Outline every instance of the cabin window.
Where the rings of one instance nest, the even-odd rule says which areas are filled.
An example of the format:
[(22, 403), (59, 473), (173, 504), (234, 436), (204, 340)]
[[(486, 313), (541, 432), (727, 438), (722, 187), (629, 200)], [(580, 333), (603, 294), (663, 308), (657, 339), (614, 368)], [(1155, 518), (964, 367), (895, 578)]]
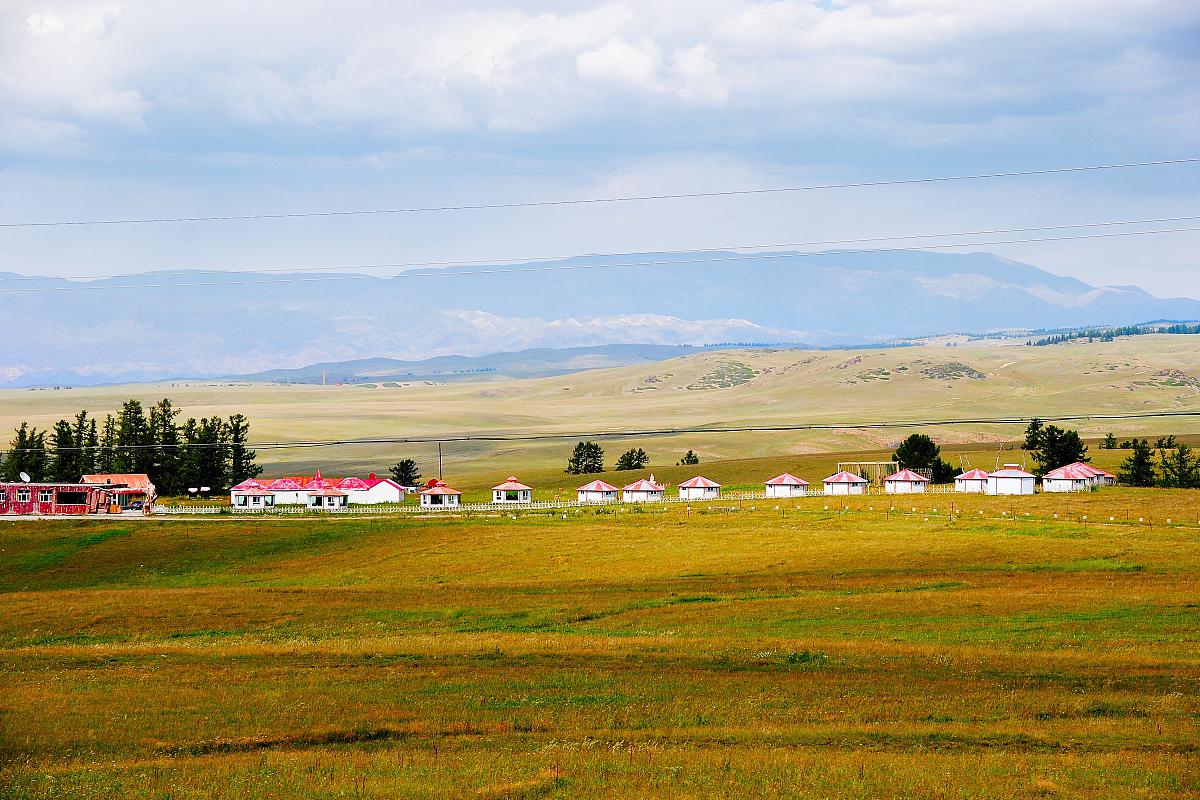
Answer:
[(240, 495), (236, 497), (236, 504), (239, 506), (246, 506), (247, 497)]
[(31, 491), (28, 489), (19, 489), (17, 494), (17, 498), (18, 502), (22, 503), (26, 503), (30, 502), (31, 498)]
[(54, 494), (53, 490), (39, 490), (39, 503), (53, 503), (54, 499)]
[(505, 500), (511, 502), (515, 502), (520, 500), (520, 493), (517, 491), (507, 491), (505, 494)]
[(7, 501), (6, 492), (1, 490), (0, 491), (0, 503), (4, 503)]
[(57, 502), (61, 505), (87, 505), (88, 501), (88, 496), (86, 492), (74, 491), (59, 491), (57, 495)]

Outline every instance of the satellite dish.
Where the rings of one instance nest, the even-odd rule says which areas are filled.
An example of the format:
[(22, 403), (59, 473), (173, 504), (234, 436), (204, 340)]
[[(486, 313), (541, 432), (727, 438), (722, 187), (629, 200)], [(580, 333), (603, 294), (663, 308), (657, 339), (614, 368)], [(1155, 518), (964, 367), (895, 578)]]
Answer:
[(30, 476), (26, 472), (22, 471), (19, 474), (20, 480), (25, 483), (29, 483), (31, 480)]

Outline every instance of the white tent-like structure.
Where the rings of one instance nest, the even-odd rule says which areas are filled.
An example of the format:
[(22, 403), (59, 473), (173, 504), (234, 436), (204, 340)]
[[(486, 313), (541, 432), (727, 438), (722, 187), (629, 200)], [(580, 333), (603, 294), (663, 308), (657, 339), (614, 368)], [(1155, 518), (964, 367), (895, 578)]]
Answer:
[(704, 500), (719, 499), (721, 492), (721, 485), (702, 476), (698, 476), (678, 484), (678, 489), (680, 500)]
[(955, 491), (959, 493), (986, 493), (987, 489), (988, 473), (984, 470), (976, 468), (968, 471), (956, 476), (955, 481)]
[(923, 493), (930, 480), (924, 476), (909, 469), (903, 469), (884, 478), (884, 485), (885, 493), (893, 494)]
[(787, 472), (765, 481), (766, 497), (771, 498), (786, 498), (807, 496), (810, 483)]
[(618, 488), (601, 480), (595, 480), (577, 489), (577, 502), (584, 503), (607, 503), (616, 502), (619, 498), (619, 492)]
[(1023, 470), (1017, 464), (1006, 464), (1003, 468), (988, 475), (986, 494), (991, 495), (1031, 495), (1035, 493), (1036, 483), (1036, 476)]
[(865, 494), (869, 482), (860, 476), (843, 470), (823, 480), (824, 494), (829, 495), (858, 495)]
[(631, 503), (641, 503), (660, 502), (665, 499), (665, 488), (656, 482), (652, 474), (649, 479), (642, 479), (623, 487), (621, 491), (622, 502)]

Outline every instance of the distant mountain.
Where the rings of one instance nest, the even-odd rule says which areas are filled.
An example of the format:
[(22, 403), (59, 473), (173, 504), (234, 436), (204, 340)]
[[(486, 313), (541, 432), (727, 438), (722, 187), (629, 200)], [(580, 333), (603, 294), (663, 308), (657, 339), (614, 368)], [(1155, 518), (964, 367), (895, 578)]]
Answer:
[(326, 362), (293, 369), (280, 369), (230, 377), (235, 380), (281, 382), (297, 384), (389, 382), (414, 382), (425, 381), (448, 382), (546, 377), (602, 368), (627, 366), (648, 361), (659, 361), (712, 349), (682, 345), (620, 344), (556, 349), (540, 348), (481, 356), (443, 356), (413, 361), (385, 358), (356, 359), (338, 362)]
[(0, 348), (0, 386), (74, 384), (254, 373), (375, 357), (414, 361), (443, 356), (472, 356), (546, 348), (593, 347), (606, 344), (699, 345), (720, 342), (804, 342), (816, 345), (855, 344), (957, 331), (1136, 323), (1146, 319), (1200, 319), (1200, 300), (1157, 298), (1133, 286), (1099, 287), (985, 253), (893, 252), (827, 255), (711, 253), (586, 257), (532, 264), (536, 271), (512, 272), (521, 265), (412, 271), (396, 277), (225, 273), (214, 275), (155, 273), (83, 283), (0, 274), (0, 288), (69, 290), (7, 294), (0, 305), (0, 327), (20, 345)]

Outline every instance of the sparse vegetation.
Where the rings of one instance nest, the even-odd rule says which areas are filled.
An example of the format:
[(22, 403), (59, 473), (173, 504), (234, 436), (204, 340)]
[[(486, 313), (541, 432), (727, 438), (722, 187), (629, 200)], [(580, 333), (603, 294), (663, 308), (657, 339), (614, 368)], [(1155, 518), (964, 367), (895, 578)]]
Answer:
[(723, 361), (711, 370), (701, 375), (692, 383), (685, 387), (690, 390), (703, 390), (729, 388), (744, 384), (755, 378), (758, 373), (751, 367), (741, 362)]
[(986, 374), (960, 362), (949, 362), (940, 364), (934, 364), (921, 369), (920, 374), (924, 377), (930, 379), (955, 381), (961, 379), (982, 380), (986, 379)]

